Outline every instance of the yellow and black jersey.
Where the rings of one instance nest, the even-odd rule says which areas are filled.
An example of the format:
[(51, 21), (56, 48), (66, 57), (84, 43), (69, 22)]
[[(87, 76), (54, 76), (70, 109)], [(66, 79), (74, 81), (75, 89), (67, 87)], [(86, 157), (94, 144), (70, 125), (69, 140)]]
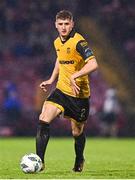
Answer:
[[(88, 44), (84, 38), (78, 33), (74, 31), (72, 31), (68, 37), (66, 41), (62, 42), (59, 36), (54, 42), (54, 45), (56, 50), (57, 56), (57, 58), (59, 62), (59, 75), (57, 84), (56, 88), (60, 89), (62, 92), (68, 95), (75, 97), (72, 91), (70, 84), (70, 79), (71, 75), (80, 70), (86, 63), (86, 62), (94, 57), (92, 50), (88, 47)], [(76, 97), (81, 98), (86, 98), (90, 96), (90, 89), (89, 84), (88, 75), (86, 75), (76, 79), (76, 82), (77, 84), (80, 88), (80, 93)]]

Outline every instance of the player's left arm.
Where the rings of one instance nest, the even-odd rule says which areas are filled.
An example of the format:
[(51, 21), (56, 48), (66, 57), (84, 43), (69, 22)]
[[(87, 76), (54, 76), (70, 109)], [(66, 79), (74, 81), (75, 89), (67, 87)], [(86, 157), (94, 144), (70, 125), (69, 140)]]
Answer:
[(73, 78), (75, 79), (82, 76), (87, 75), (94, 71), (98, 68), (98, 65), (96, 60), (93, 56), (93, 58), (87, 61), (87, 62), (81, 70), (73, 74), (72, 77)]
[(70, 79), (72, 88), (75, 94), (79, 94), (80, 89), (78, 85), (77, 87), (76, 80), (76, 79), (82, 76), (87, 75), (94, 71), (98, 68), (98, 65), (95, 57), (92, 50), (89, 48), (87, 42), (84, 40), (83, 40), (79, 42), (78, 43), (76, 48), (77, 50), (80, 54), (86, 63), (83, 67), (83, 68), (73, 74), (72, 75)]
[(79, 94), (80, 88), (76, 83), (76, 80), (77, 78), (82, 76), (87, 75), (94, 71), (98, 68), (98, 65), (95, 58), (93, 58), (89, 60), (88, 61), (83, 68), (79, 71), (75, 73), (70, 77), (70, 81), (71, 83), (72, 89), (75, 95)]

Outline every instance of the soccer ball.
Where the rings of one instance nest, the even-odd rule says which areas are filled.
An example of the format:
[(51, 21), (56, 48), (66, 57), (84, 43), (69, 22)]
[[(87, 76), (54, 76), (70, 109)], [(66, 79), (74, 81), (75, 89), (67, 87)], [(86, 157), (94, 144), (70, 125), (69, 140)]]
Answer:
[(42, 167), (42, 161), (38, 155), (33, 153), (29, 153), (31, 154), (27, 154), (23, 156), (21, 160), (20, 165), (21, 168), (24, 173), (35, 173), (40, 171)]

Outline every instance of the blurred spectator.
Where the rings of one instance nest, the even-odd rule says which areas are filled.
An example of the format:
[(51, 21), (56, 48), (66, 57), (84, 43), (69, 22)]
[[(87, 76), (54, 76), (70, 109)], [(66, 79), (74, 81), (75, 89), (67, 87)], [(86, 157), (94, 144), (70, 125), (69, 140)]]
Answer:
[(5, 92), (4, 90), (5, 98), (3, 104), (3, 106), (6, 118), (6, 125), (7, 125), (12, 128), (15, 132), (15, 128), (21, 117), (21, 103), (18, 97), (16, 86), (12, 83), (11, 82), (7, 82), (6, 86), (5, 87)]
[(118, 115), (120, 111), (120, 105), (118, 101), (118, 99), (116, 93), (116, 89), (112, 88), (108, 88), (110, 89), (107, 89), (105, 95), (105, 99), (103, 105), (102, 113), (101, 118), (102, 122), (101, 131), (101, 135), (106, 136), (117, 136), (118, 128), (117, 130)]

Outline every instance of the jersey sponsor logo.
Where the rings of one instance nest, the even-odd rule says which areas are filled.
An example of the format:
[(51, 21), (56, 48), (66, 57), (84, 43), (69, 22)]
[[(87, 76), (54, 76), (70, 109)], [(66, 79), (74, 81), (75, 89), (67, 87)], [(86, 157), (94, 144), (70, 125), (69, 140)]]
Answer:
[(60, 49), (56, 49), (56, 51), (60, 51)]
[(62, 64), (74, 64), (74, 60), (60, 60), (59, 63)]

